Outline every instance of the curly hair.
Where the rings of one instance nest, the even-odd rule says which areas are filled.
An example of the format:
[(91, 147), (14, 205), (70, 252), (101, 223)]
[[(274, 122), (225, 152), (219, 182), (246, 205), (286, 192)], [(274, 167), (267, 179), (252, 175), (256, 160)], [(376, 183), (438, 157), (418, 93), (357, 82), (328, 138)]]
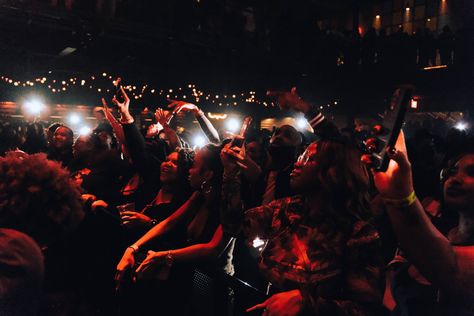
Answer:
[(334, 211), (338, 214), (351, 214), (359, 218), (366, 219), (370, 216), (368, 199), (369, 177), (366, 167), (360, 158), (361, 154), (357, 147), (349, 141), (345, 139), (332, 139), (330, 140), (321, 140), (317, 142), (318, 149), (317, 152), (318, 170), (315, 176), (326, 197), (331, 203)]
[(0, 125), (0, 155), (4, 155), (8, 151), (14, 150), (22, 145), (22, 141), (24, 134), (23, 126), (20, 125), (22, 124), (5, 122)]
[(47, 159), (45, 154), (39, 154), (19, 156), (12, 153), (0, 158), (0, 227), (12, 228), (27, 233), (40, 243), (48, 242), (54, 233), (66, 233), (72, 231), (80, 222), (84, 215), (81, 202), (80, 189), (70, 178), (68, 172), (58, 163)]
[(43, 127), (40, 123), (36, 122), (34, 123), (28, 124), (26, 130), (25, 141), (22, 146), (21, 149), (30, 154), (38, 153), (41, 152), (45, 152), (47, 148), (47, 142)]

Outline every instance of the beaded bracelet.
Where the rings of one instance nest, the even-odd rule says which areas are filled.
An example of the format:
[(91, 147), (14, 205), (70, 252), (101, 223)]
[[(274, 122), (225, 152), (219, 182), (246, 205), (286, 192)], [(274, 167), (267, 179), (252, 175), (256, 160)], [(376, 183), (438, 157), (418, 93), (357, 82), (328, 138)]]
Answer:
[(404, 208), (408, 207), (414, 203), (416, 199), (415, 191), (412, 191), (407, 197), (400, 199), (393, 199), (383, 198), (385, 205), (400, 208)]

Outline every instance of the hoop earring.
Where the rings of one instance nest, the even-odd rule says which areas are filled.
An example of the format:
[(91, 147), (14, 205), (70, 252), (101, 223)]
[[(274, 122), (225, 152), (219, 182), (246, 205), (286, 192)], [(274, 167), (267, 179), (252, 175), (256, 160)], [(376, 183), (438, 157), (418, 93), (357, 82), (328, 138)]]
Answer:
[(202, 193), (207, 194), (209, 194), (212, 190), (212, 185), (210, 184), (205, 180), (204, 180), (201, 185), (200, 188), (202, 192)]

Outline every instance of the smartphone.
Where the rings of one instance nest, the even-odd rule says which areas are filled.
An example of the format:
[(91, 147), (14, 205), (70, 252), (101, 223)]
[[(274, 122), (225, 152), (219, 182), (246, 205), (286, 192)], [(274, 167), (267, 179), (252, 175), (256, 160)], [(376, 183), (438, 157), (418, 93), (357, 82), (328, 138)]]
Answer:
[(124, 101), (123, 98), (121, 91), (122, 83), (122, 79), (121, 77), (117, 77), (113, 82), (113, 93), (112, 98), (116, 98), (119, 102), (123, 102)]
[(243, 146), (245, 138), (251, 123), (253, 119), (249, 116), (248, 116), (244, 118), (243, 123), (239, 132), (238, 137), (235, 137), (232, 139), (230, 148), (234, 147), (236, 146), (240, 148)]
[(377, 138), (380, 143), (377, 147), (377, 152), (372, 154), (376, 158), (374, 163), (377, 170), (382, 172), (387, 170), (390, 159), (387, 155), (386, 149), (394, 146), (397, 140), (405, 119), (406, 114), (409, 108), (414, 89), (412, 86), (401, 86), (396, 89), (391, 98), (390, 103), (384, 114), (383, 120), (378, 133)]

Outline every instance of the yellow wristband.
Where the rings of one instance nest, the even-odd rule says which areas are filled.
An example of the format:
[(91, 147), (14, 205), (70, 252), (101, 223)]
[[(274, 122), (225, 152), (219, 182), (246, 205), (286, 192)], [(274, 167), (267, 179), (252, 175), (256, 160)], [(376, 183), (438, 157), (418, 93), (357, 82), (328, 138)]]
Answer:
[(383, 198), (385, 205), (390, 206), (401, 208), (403, 208), (408, 207), (414, 203), (416, 199), (416, 195), (414, 191), (412, 191), (408, 196), (402, 199), (393, 199)]
[(134, 244), (126, 248), (129, 248), (133, 250), (133, 254), (134, 253), (138, 252), (139, 249), (138, 245)]

